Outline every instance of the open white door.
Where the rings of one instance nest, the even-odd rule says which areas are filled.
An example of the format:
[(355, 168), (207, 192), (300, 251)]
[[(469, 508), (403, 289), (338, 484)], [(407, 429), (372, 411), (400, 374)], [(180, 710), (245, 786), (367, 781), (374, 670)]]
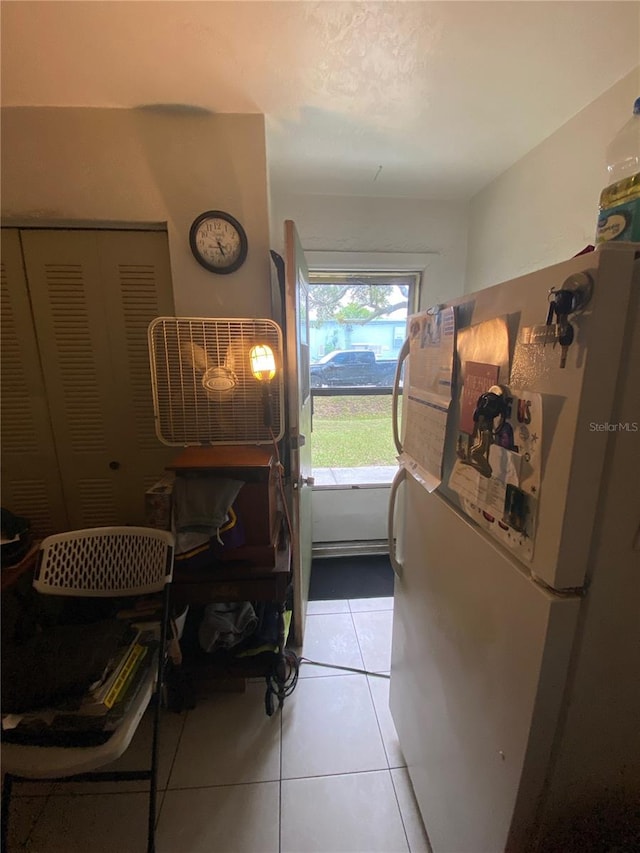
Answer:
[(309, 363), (308, 270), (294, 222), (287, 219), (285, 226), (286, 335), (288, 404), (289, 411), (293, 541), (292, 546), (293, 576), (293, 602), (294, 634), (296, 645), (302, 645), (310, 579), (312, 546), (311, 453), (312, 402), (310, 392)]

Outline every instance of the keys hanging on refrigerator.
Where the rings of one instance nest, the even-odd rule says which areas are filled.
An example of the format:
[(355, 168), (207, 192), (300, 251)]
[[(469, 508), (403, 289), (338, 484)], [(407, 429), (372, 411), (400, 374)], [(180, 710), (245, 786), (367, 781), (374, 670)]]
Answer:
[[(506, 388), (495, 384), (479, 397), (473, 414), (474, 428), (468, 455), (461, 460), (463, 464), (473, 466), (484, 478), (490, 478), (492, 474), (492, 468), (489, 462), (489, 453), (491, 444), (495, 442), (510, 412), (511, 399)], [(498, 424), (494, 423), (498, 418)]]
[(566, 368), (566, 361), (569, 348), (574, 338), (574, 329), (570, 322), (566, 322), (564, 329), (559, 335), (558, 342), (560, 344), (561, 350), (560, 368)]
[(553, 338), (554, 344), (559, 343), (561, 350), (560, 367), (565, 369), (568, 350), (574, 339), (574, 329), (569, 320), (570, 316), (574, 315), (582, 311), (591, 298), (593, 280), (586, 272), (570, 277), (565, 281), (561, 289), (557, 290), (553, 288), (549, 291), (549, 306), (546, 323), (547, 327), (553, 325), (554, 314), (556, 320)]

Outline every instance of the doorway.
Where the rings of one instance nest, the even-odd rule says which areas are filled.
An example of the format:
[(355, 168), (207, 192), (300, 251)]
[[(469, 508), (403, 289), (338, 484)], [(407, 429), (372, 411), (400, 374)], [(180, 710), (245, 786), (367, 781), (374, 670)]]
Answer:
[(398, 354), (406, 337), (407, 317), (416, 311), (421, 274), (417, 272), (378, 270), (348, 271), (314, 269), (309, 272), (309, 332), (311, 387), (313, 407), (313, 557), (385, 553), (387, 549), (386, 523), (389, 488), (397, 467), (396, 452), (392, 437), (391, 414), (392, 393)]

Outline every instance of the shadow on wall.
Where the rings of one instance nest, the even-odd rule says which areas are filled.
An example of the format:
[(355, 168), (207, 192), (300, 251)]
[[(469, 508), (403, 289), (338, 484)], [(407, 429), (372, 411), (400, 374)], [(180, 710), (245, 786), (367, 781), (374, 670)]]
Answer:
[[(148, 104), (138, 106), (132, 110), (138, 135), (155, 184), (164, 201), (167, 210), (175, 209), (178, 198), (187, 216), (199, 211), (202, 204), (203, 190), (219, 170), (224, 170), (227, 182), (233, 174), (233, 160), (230, 150), (228, 158), (224, 156), (219, 128), (214, 125), (215, 113), (200, 107), (183, 104)], [(239, 187), (236, 180), (232, 187), (233, 193), (238, 193)], [(211, 158), (215, 151), (215, 163)]]
[(630, 853), (640, 850), (640, 801), (633, 799), (629, 793), (611, 791), (607, 794), (587, 798), (571, 807), (564, 809), (561, 816), (551, 825), (537, 845), (535, 849), (549, 853)]

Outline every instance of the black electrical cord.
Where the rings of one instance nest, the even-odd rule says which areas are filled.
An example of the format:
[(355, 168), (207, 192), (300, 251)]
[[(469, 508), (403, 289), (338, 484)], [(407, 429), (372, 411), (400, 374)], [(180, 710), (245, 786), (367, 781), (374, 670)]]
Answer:
[[(289, 649), (285, 649), (273, 672), (267, 676), (267, 689), (265, 695), (265, 707), (267, 715), (272, 716), (274, 709), (273, 698), (278, 697), (278, 707), (282, 707), (285, 698), (291, 695), (295, 689), (299, 675), (299, 660), (296, 654)], [(282, 665), (285, 671), (284, 678), (282, 678)]]
[(285, 649), (283, 655), (287, 669), (287, 674), (283, 683), (280, 695), (284, 698), (292, 694), (296, 686), (299, 676), (299, 659), (293, 651)]
[(368, 670), (314, 661), (302, 656), (298, 657), (292, 650), (285, 649), (279, 664), (284, 664), (286, 672), (284, 679), (280, 678), (281, 673), (276, 670), (267, 676), (267, 689), (265, 695), (265, 707), (267, 715), (271, 716), (274, 711), (274, 697), (278, 698), (278, 706), (282, 707), (284, 700), (293, 693), (298, 682), (300, 665), (303, 662), (311, 665), (340, 670), (383, 678), (390, 679), (390, 675), (384, 673), (368, 671)]
[(325, 663), (314, 661), (304, 657), (300, 657), (299, 661), (313, 665), (327, 668), (343, 670), (356, 673), (374, 676), (382, 678), (390, 679), (390, 675), (384, 673), (374, 672), (362, 669)]

